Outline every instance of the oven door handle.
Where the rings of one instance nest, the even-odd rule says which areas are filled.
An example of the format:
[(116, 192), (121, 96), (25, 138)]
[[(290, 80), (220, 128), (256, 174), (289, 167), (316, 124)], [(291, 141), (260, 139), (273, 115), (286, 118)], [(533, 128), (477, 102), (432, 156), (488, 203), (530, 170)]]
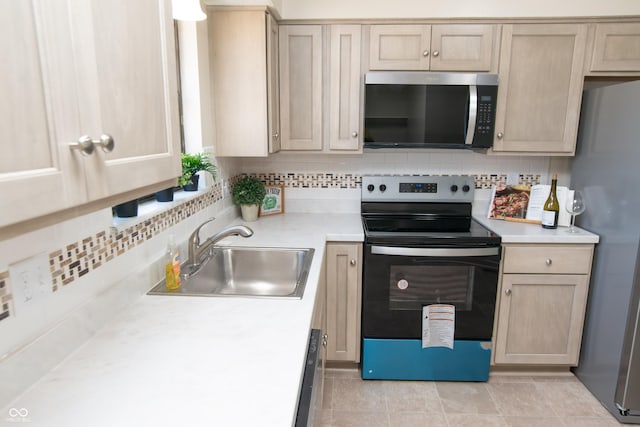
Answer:
[(424, 257), (460, 257), (487, 256), (498, 255), (500, 248), (498, 247), (476, 248), (424, 248), (402, 247), (372, 246), (371, 249), (372, 254), (381, 255), (415, 256)]

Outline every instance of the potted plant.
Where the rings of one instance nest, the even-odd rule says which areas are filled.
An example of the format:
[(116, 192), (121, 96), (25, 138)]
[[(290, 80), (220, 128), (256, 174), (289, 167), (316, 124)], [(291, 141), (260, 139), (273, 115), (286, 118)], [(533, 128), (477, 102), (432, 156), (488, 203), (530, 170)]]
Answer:
[(182, 160), (182, 174), (178, 181), (179, 185), (186, 191), (196, 191), (198, 187), (199, 176), (196, 173), (200, 171), (206, 171), (210, 173), (215, 181), (217, 171), (216, 166), (212, 163), (208, 153), (203, 153), (189, 154), (183, 153), (181, 158)]
[(233, 202), (241, 206), (242, 216), (245, 221), (253, 221), (257, 220), (259, 208), (265, 196), (266, 192), (264, 183), (255, 177), (246, 176), (239, 179), (237, 183), (233, 187), (232, 192)]

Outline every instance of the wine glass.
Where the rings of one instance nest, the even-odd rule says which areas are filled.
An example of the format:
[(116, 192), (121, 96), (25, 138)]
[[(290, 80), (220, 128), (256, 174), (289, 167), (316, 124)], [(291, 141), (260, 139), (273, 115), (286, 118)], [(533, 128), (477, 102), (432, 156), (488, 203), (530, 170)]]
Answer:
[(582, 214), (586, 209), (585, 202), (583, 196), (581, 192), (576, 190), (573, 195), (573, 197), (568, 198), (566, 204), (566, 209), (571, 215), (571, 223), (569, 228), (566, 232), (573, 233), (579, 232), (574, 225), (575, 220), (575, 216)]

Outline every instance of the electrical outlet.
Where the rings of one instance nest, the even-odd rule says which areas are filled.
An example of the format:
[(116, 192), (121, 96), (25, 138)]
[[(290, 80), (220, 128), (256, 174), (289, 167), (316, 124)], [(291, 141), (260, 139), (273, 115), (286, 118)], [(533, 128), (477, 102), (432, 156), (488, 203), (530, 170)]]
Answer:
[(31, 305), (38, 301), (42, 301), (52, 294), (52, 278), (50, 270), (48, 254), (42, 253), (10, 265), (9, 270), (12, 286), (12, 293), (15, 306), (16, 312), (20, 311), (21, 306)]

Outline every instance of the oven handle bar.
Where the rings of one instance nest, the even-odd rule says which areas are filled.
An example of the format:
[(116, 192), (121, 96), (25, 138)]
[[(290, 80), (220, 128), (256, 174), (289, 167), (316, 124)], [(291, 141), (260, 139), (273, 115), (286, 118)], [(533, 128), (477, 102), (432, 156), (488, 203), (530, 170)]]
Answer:
[(372, 254), (383, 255), (413, 256), (434, 257), (459, 257), (482, 256), (487, 256), (498, 255), (500, 248), (498, 247), (480, 248), (424, 248), (402, 247), (372, 246), (371, 248)]

